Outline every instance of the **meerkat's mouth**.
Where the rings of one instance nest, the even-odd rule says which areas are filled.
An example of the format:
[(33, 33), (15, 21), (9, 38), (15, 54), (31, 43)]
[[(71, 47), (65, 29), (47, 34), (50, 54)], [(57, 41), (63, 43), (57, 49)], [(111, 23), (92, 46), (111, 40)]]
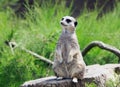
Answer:
[(61, 21), (61, 25), (66, 26), (68, 25), (66, 25), (62, 22)]

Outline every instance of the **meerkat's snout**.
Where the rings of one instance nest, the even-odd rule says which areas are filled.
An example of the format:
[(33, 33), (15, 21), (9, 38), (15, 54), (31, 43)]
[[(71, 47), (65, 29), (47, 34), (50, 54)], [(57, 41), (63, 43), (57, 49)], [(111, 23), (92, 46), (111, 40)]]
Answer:
[(62, 22), (60, 22), (62, 26), (68, 26), (64, 24), (65, 23), (61, 21)]

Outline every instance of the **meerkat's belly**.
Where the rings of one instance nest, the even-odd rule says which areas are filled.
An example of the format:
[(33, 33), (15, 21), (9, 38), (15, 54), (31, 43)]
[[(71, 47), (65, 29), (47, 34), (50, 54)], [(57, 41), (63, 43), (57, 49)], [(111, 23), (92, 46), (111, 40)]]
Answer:
[(71, 47), (70, 42), (67, 40), (65, 40), (63, 45), (62, 46), (62, 57), (65, 62), (69, 56), (69, 51), (70, 53)]

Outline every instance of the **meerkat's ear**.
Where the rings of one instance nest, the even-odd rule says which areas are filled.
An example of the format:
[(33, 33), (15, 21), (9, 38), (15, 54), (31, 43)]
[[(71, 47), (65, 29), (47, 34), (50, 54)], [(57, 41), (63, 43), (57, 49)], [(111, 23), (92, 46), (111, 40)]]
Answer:
[(78, 22), (76, 22), (78, 21), (74, 22), (75, 28), (77, 26)]

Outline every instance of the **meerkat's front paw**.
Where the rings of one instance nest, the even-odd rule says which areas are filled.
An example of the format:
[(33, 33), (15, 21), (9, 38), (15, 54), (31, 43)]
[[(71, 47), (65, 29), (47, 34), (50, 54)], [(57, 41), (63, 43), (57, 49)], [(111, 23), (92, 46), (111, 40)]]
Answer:
[(72, 81), (75, 83), (78, 83), (78, 79), (74, 77)]
[(63, 61), (63, 60), (60, 56), (59, 61), (61, 64)]
[(71, 55), (70, 55), (67, 60), (67, 64), (68, 63), (72, 62), (73, 58)]

